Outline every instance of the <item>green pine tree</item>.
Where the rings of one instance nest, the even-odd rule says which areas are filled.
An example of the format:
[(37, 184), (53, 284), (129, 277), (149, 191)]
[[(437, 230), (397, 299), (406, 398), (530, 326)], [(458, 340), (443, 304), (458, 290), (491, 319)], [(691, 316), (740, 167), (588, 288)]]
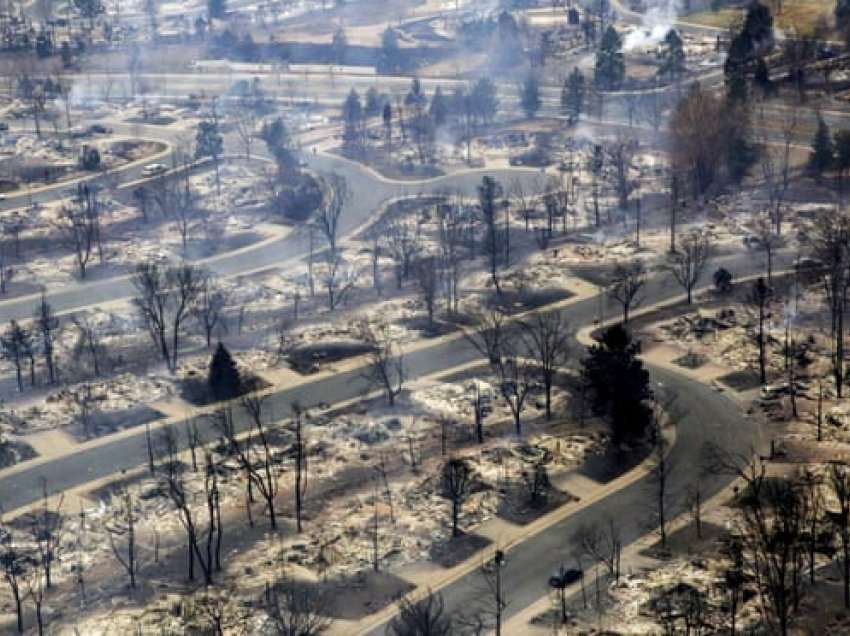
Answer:
[(221, 185), (219, 165), (224, 149), (224, 142), (219, 127), (218, 120), (215, 118), (199, 122), (196, 133), (195, 159), (201, 159), (205, 157), (210, 157), (213, 161), (215, 172), (215, 178), (217, 194), (220, 196), (221, 190)]
[(575, 67), (565, 82), (561, 94), (561, 108), (563, 113), (568, 119), (569, 125), (574, 125), (579, 119), (584, 107), (585, 99), (585, 78), (579, 68)]
[(812, 143), (812, 150), (809, 160), (809, 166), (816, 179), (820, 180), (824, 173), (833, 165), (834, 159), (834, 149), (832, 137), (829, 128), (823, 118), (819, 116), (818, 127)]
[(242, 383), (238, 369), (231, 355), (220, 341), (210, 361), (208, 383), (210, 391), (215, 400), (219, 401), (233, 399), (240, 395)]
[(520, 90), (520, 100), (522, 108), (528, 118), (534, 118), (542, 104), (540, 96), (539, 83), (533, 74), (527, 77)]
[(582, 374), (593, 394), (593, 408), (596, 413), (610, 418), (614, 441), (618, 443), (638, 439), (642, 436), (651, 418), (651, 411), (647, 404), (652, 395), (649, 379), (649, 374), (643, 366), (639, 356), (641, 350), (639, 341), (634, 340), (627, 329), (618, 323), (604, 331), (599, 342), (588, 348), (588, 355), (582, 362)]
[(746, 104), (749, 98), (749, 89), (743, 65), (727, 66), (726, 79), (726, 95), (727, 101), (731, 104)]
[(487, 123), (491, 122), (495, 117), (497, 113), (499, 105), (495, 84), (488, 78), (484, 77), (477, 81), (472, 90), (471, 97), (472, 107), (475, 114), (479, 119)]
[(838, 172), (839, 180), (839, 191), (843, 196), (844, 184), (844, 179), (848, 171), (850, 171), (850, 130), (841, 130), (836, 133), (834, 137), (834, 148), (835, 152), (834, 165)]
[(448, 106), (447, 101), (439, 85), (436, 89), (431, 101), (429, 112), (435, 126), (439, 128), (446, 123), (448, 116)]
[(398, 71), (402, 66), (402, 56), (397, 34), (395, 30), (388, 26), (382, 34), (381, 47), (378, 58), (377, 71), (384, 73), (390, 73)]
[(351, 147), (360, 145), (361, 139), (363, 111), (359, 94), (353, 87), (343, 104), (342, 113), (344, 127), (343, 136), (344, 144)]
[(675, 82), (681, 77), (685, 70), (685, 53), (682, 40), (678, 33), (675, 29), (670, 29), (664, 39), (664, 48), (661, 54), (661, 62), (658, 72), (659, 76), (668, 78)]
[(604, 33), (596, 54), (595, 69), (595, 83), (604, 90), (619, 90), (625, 78), (625, 64), (621, 37), (613, 26), (609, 26)]

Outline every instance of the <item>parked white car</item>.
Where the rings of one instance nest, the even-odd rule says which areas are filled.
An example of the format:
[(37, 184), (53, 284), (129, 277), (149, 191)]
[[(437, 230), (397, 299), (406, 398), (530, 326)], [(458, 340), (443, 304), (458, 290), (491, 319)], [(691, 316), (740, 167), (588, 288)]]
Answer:
[(167, 170), (166, 166), (160, 163), (154, 163), (148, 165), (144, 167), (142, 171), (143, 175), (147, 176), (151, 176), (165, 172)]

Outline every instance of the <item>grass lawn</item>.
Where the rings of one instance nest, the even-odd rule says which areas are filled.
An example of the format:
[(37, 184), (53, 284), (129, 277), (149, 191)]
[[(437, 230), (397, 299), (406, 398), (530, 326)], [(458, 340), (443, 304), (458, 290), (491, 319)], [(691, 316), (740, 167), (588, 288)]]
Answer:
[[(775, 25), (781, 29), (795, 28), (803, 34), (811, 33), (820, 20), (824, 17), (831, 26), (835, 0), (767, 0), (766, 4), (770, 7), (775, 19)], [(718, 11), (701, 11), (681, 16), (684, 21), (713, 27), (726, 28), (735, 21), (742, 18), (743, 9), (738, 8), (724, 8)]]

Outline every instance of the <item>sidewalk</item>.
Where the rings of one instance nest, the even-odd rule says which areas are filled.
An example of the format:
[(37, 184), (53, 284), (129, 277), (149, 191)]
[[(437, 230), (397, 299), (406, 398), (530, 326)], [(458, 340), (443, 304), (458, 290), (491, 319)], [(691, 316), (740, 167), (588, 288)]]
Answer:
[[(479, 569), (485, 557), (497, 548), (509, 553), (512, 548), (581, 510), (638, 481), (648, 473), (653, 462), (650, 455), (634, 468), (607, 483), (600, 483), (577, 474), (578, 468), (571, 471), (555, 481), (558, 486), (569, 484), (582, 486), (581, 492), (569, 491), (580, 499), (567, 503), (525, 525), (517, 525), (496, 517), (485, 522), (476, 529), (474, 534), (490, 539), (493, 543), (454, 567), (446, 569), (430, 562), (416, 562), (390, 572), (418, 587), (405, 596), (411, 600), (416, 600), (425, 594), (425, 590), (436, 591), (457, 580)], [(335, 620), (327, 632), (331, 636), (349, 636), (353, 634), (367, 634), (396, 614), (398, 605), (393, 604), (358, 621)], [(675, 429), (668, 429), (670, 449), (675, 443)], [(504, 633), (524, 633), (520, 631)]]
[[(531, 624), (532, 620), (555, 606), (552, 598), (544, 596), (537, 601), (515, 614), (503, 624), (503, 633), (507, 635), (521, 634), (529, 636), (558, 636), (562, 630), (554, 631), (552, 624)], [(621, 559), (621, 572), (625, 573), (655, 568), (664, 562), (647, 555), (646, 551), (658, 542), (658, 538), (653, 531), (623, 548)], [(733, 496), (738, 480), (734, 481), (702, 505), (702, 513), (704, 522), (726, 502)], [(681, 514), (667, 523), (667, 533), (671, 535), (690, 524), (692, 520), (689, 514)], [(568, 596), (568, 602), (575, 601), (580, 594), (580, 586), (575, 586)], [(589, 578), (584, 582), (589, 595), (594, 587), (595, 578)]]

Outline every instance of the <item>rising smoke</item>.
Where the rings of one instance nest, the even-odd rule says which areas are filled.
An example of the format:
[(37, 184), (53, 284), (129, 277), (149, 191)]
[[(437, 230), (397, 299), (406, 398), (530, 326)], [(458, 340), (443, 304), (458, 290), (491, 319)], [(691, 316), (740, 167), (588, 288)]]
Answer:
[(641, 25), (637, 27), (625, 36), (623, 46), (624, 50), (628, 51), (650, 47), (658, 45), (664, 38), (672, 27), (678, 14), (678, 9), (680, 5), (680, 0), (646, 0), (646, 8)]

